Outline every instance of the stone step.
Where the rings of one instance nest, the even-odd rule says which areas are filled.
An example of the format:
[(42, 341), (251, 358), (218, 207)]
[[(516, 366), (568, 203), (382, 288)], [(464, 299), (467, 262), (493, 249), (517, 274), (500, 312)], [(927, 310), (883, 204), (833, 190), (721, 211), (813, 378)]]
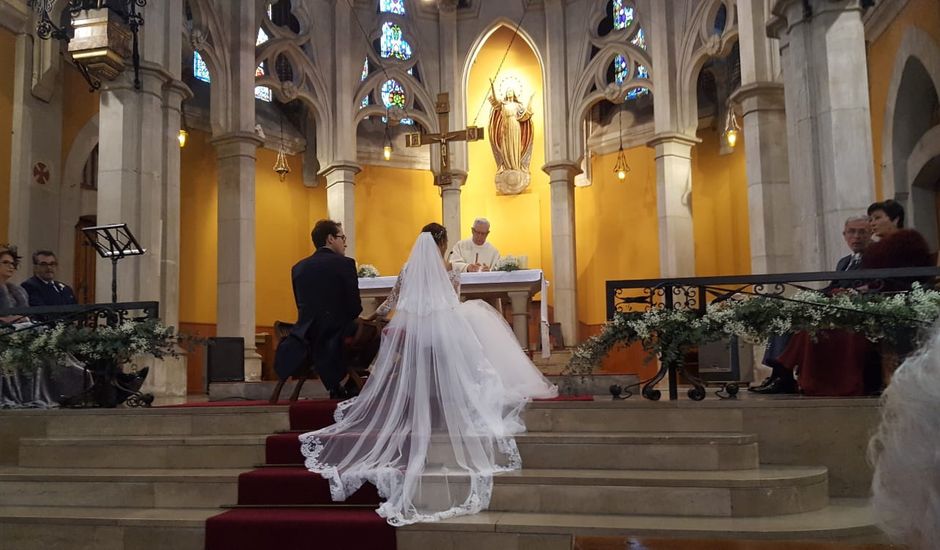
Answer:
[(490, 510), (529, 513), (572, 513), (610, 515), (653, 515), (743, 517), (801, 513), (821, 509), (827, 506), (829, 501), (826, 469), (821, 467), (762, 467), (758, 470), (718, 471), (604, 470), (530, 469), (529, 468), (496, 476)]
[(46, 421), (46, 435), (52, 437), (147, 435), (225, 435), (266, 434), (289, 428), (287, 406), (207, 407), (170, 408), (50, 411)]
[(757, 441), (754, 435), (734, 433), (648, 433), (642, 432), (628, 433), (552, 432), (527, 432), (516, 437), (524, 468), (531, 468), (658, 470), (737, 470), (756, 469), (759, 463)]
[(19, 468), (0, 468), (0, 506), (59, 506), (153, 508), (215, 508), (235, 502), (239, 475), (246, 469), (128, 469), (106, 468)]
[(0, 506), (0, 550), (156, 550), (160, 549), (187, 550), (204, 550), (205, 519), (220, 513), (219, 509), (153, 508), (95, 508), (36, 506)]
[(397, 531), (398, 550), (426, 550), (430, 548), (499, 548), (503, 550), (520, 550), (537, 547), (541, 550), (571, 550), (576, 536), (625, 537), (618, 548), (632, 547), (629, 541), (636, 537), (719, 539), (826, 541), (841, 540), (883, 542), (883, 538), (875, 526), (867, 499), (833, 499), (826, 508), (810, 512), (770, 517), (680, 517), (673, 515), (606, 515), (522, 513), (490, 511), (471, 516), (463, 516), (430, 523), (415, 524), (401, 528)]
[(203, 436), (148, 436), (63, 438), (25, 438), (20, 440), (19, 465), (39, 468), (54, 468), (66, 465), (73, 468), (169, 468), (173, 469), (202, 468), (239, 468), (248, 469), (264, 461), (265, 435)]
[(744, 410), (712, 407), (702, 407), (695, 409), (679, 406), (675, 403), (655, 402), (644, 402), (640, 397), (630, 401), (614, 401), (598, 396), (595, 401), (536, 401), (529, 404), (524, 414), (524, 418), (528, 431), (545, 431), (616, 432), (620, 431), (671, 432), (745, 432)]

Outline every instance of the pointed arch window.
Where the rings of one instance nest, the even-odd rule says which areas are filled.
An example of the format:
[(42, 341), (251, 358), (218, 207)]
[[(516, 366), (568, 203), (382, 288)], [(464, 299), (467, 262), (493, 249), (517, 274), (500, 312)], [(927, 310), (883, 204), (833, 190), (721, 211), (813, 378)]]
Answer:
[(404, 0), (380, 0), (379, 5), (379, 11), (383, 13), (392, 13), (400, 15), (404, 15), (406, 13), (405, 9)]
[(403, 37), (403, 33), (402, 29), (399, 25), (389, 22), (385, 22), (382, 27), (380, 43), (380, 55), (384, 58), (393, 57), (400, 60), (409, 60), (412, 56), (412, 50), (410, 45)]
[(201, 55), (198, 51), (194, 51), (193, 58), (193, 76), (197, 79), (210, 84), (211, 79), (208, 67)]
[[(386, 109), (390, 109), (395, 108), (404, 109), (406, 101), (406, 97), (404, 89), (398, 81), (392, 79), (385, 82), (381, 88), (381, 98)], [(400, 120), (400, 124), (405, 124), (410, 125), (415, 123), (411, 118), (404, 118)], [(385, 121), (385, 116), (382, 120)]]
[(625, 29), (633, 23), (635, 15), (633, 7), (627, 6), (624, 0), (612, 0), (612, 12), (614, 29), (619, 30)]

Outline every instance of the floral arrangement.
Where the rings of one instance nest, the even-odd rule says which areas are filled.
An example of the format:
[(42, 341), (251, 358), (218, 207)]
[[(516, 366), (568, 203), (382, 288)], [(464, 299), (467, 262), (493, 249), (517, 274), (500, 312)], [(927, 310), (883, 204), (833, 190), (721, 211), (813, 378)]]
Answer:
[(940, 292), (926, 289), (915, 283), (910, 293), (887, 294), (846, 291), (831, 296), (811, 291), (802, 291), (787, 299), (759, 296), (732, 299), (710, 304), (703, 315), (694, 310), (655, 308), (645, 312), (618, 313), (605, 325), (600, 334), (593, 336), (576, 348), (563, 374), (583, 376), (592, 373), (606, 355), (618, 344), (641, 343), (651, 359), (659, 357), (664, 362), (680, 360), (685, 352), (692, 346), (734, 336), (760, 344), (766, 343), (773, 335), (803, 331), (813, 334), (823, 330), (842, 329), (864, 334), (870, 341), (891, 345), (903, 337), (933, 324), (940, 318)]
[(137, 356), (148, 355), (159, 358), (178, 355), (179, 339), (173, 328), (165, 326), (157, 319), (149, 319), (142, 321), (125, 321), (115, 326), (105, 325), (94, 327), (82, 326), (70, 323), (59, 324), (46, 328), (33, 328), (0, 335), (0, 372), (7, 373), (16, 370), (30, 372), (49, 362), (58, 363), (70, 355), (86, 363), (107, 363), (119, 365), (128, 363)]
[(374, 278), (380, 275), (379, 271), (373, 265), (369, 264), (362, 264), (359, 268), (356, 275), (360, 278)]
[(494, 265), (492, 271), (502, 271), (509, 272), (523, 269), (522, 268), (522, 259), (515, 256), (509, 255), (499, 258)]

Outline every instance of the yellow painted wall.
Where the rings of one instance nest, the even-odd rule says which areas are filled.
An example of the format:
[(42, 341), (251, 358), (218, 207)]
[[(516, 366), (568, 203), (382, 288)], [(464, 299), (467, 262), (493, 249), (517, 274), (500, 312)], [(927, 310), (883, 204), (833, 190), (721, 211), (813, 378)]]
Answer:
[[(76, 68), (68, 63), (62, 63), (63, 89), (61, 160), (63, 168), (76, 136), (92, 117), (98, 113), (100, 104), (98, 91), (89, 92), (89, 86)], [(78, 220), (71, 220), (67, 223), (74, 223)]]
[(692, 149), (692, 211), (696, 261), (696, 276), (749, 274), (751, 270), (750, 261), (748, 203), (744, 140), (739, 138), (737, 148), (729, 155), (719, 155), (719, 134), (714, 128), (698, 131), (697, 137), (703, 141)]
[(0, 74), (2, 78), (0, 82), (0, 204), (4, 205), (0, 209), (0, 242), (6, 243), (8, 237), (11, 164), (12, 130), (12, 119), (14, 84), (13, 79), (15, 67), (15, 36), (8, 30), (0, 27)]
[[(297, 316), (291, 289), (290, 270), (293, 264), (313, 251), (310, 234), (314, 221), (327, 216), (325, 187), (307, 188), (302, 184), (300, 156), (288, 157), (292, 171), (282, 183), (272, 169), (276, 159), (276, 152), (259, 148), (256, 173), (256, 325), (271, 326), (275, 320), (293, 321)], [(181, 192), (180, 320), (184, 323), (215, 323), (217, 298), (217, 161), (207, 133), (192, 130), (187, 146), (182, 150)]]
[[(462, 238), (469, 238), (472, 221), (478, 217), (487, 217), (491, 223), (490, 243), (497, 247), (502, 255), (528, 256), (528, 268), (542, 268), (548, 281), (552, 279), (550, 194), (548, 175), (543, 172), (545, 127), (541, 68), (535, 54), (522, 39), (515, 39), (497, 78), (507, 75), (517, 75), (530, 89), (519, 94), (522, 101), (528, 101), (528, 94), (535, 94), (532, 100), (534, 132), (534, 141), (530, 167), (531, 181), (529, 186), (522, 194), (510, 196), (497, 195), (495, 184), (496, 165), (491, 149), (488, 131), (485, 140), (469, 143), (469, 174), (461, 196)], [(486, 99), (489, 92), (489, 79), (493, 78), (513, 35), (513, 30), (502, 27), (490, 36), (479, 52), (469, 74), (467, 94), (467, 116), (469, 122), (485, 128), (488, 124), (490, 106)]]
[[(441, 222), (441, 199), (431, 171), (393, 168), (381, 166), (364, 166), (361, 172), (356, 175), (355, 196), (356, 220), (356, 259), (359, 264), (372, 264), (384, 275), (396, 275), (406, 260), (421, 227), (430, 222)], [(450, 241), (457, 242), (452, 235)]]
[(875, 178), (875, 194), (877, 200), (883, 200), (882, 176), (883, 148), (882, 138), (885, 126), (889, 121), (884, 120), (888, 97), (888, 90), (901, 42), (906, 31), (912, 26), (918, 27), (930, 35), (940, 48), (940, 4), (935, 0), (910, 0), (898, 16), (878, 38), (870, 44), (868, 52), (868, 69), (871, 112)]
[(625, 157), (631, 169), (625, 182), (620, 182), (613, 172), (618, 153), (595, 156), (592, 160), (592, 185), (575, 189), (575, 209), (578, 297), (578, 315), (580, 322), (589, 325), (597, 325), (606, 321), (606, 306), (605, 285), (608, 280), (651, 278), (659, 277), (659, 256), (655, 159), (653, 149), (644, 146), (625, 150)]

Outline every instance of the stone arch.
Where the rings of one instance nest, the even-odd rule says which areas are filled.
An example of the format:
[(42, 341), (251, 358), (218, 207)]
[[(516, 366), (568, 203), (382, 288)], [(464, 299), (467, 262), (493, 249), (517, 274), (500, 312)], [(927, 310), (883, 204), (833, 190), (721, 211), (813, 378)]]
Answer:
[[(940, 48), (927, 33), (916, 27), (911, 27), (905, 32), (896, 56), (888, 91), (884, 114), (881, 149), (882, 169), (882, 195), (887, 198), (896, 198), (906, 204), (911, 188), (911, 179), (919, 175), (908, 172), (908, 159), (898, 156), (906, 152), (897, 148), (899, 114), (903, 119), (906, 90), (918, 93), (911, 88), (911, 84), (931, 84), (935, 95), (940, 91)], [(906, 154), (911, 154), (917, 142), (930, 129), (921, 129), (922, 133), (918, 136), (907, 139)]]
[(90, 201), (83, 200), (83, 195), (93, 192), (81, 188), (82, 173), (86, 162), (99, 141), (99, 116), (96, 112), (78, 132), (70, 145), (62, 170), (61, 190), (59, 196), (59, 228), (57, 258), (59, 262), (59, 277), (67, 281), (71, 281), (74, 273), (74, 251), (73, 244), (75, 225), (81, 216), (97, 214), (97, 207), (85, 211), (82, 206)]
[[(679, 46), (678, 59), (678, 119), (679, 131), (691, 135), (695, 134), (697, 127), (697, 84), (701, 70), (708, 60), (728, 56), (738, 41), (738, 31), (736, 5), (732, 0), (709, 0), (698, 5), (692, 15), (688, 29)], [(721, 33), (713, 33), (712, 25), (718, 12), (723, 5), (727, 13), (727, 22)]]

